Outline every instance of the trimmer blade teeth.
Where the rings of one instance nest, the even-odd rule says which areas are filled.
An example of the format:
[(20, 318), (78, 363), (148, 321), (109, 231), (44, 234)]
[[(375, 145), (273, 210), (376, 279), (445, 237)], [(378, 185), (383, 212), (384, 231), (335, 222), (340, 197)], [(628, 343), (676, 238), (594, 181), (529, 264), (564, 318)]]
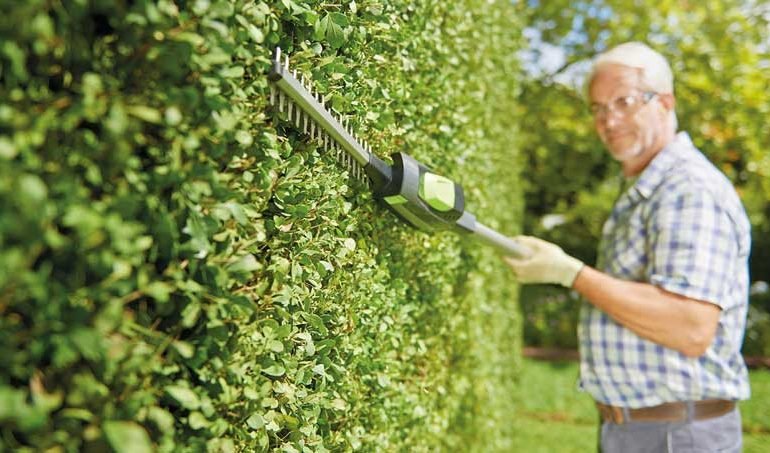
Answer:
[(294, 125), (297, 131), (308, 135), (310, 140), (325, 152), (329, 152), (345, 167), (350, 177), (369, 186), (369, 182), (364, 167), (370, 158), (366, 149), (370, 149), (367, 143), (354, 135), (350, 117), (342, 115), (332, 107), (330, 99), (326, 99), (312, 88), (312, 80), (296, 69), (290, 67), (289, 56), (278, 47), (274, 54), (274, 64), (270, 76), (270, 104), (281, 114), (277, 117)]
[(350, 160), (347, 165), (349, 176), (368, 187), (369, 185), (368, 177), (366, 176), (365, 172), (360, 164), (354, 160)]

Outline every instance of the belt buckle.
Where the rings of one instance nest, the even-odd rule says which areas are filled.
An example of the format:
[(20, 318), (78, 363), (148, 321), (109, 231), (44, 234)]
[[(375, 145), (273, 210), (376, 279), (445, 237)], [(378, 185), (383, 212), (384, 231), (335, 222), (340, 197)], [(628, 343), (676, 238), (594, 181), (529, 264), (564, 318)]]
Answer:
[(620, 425), (624, 423), (625, 421), (623, 415), (623, 413), (622, 408), (614, 406), (610, 406), (613, 422)]
[(623, 411), (621, 407), (612, 406), (612, 405), (599, 404), (598, 406), (601, 414), (604, 419), (616, 424), (622, 424), (626, 421), (623, 415)]

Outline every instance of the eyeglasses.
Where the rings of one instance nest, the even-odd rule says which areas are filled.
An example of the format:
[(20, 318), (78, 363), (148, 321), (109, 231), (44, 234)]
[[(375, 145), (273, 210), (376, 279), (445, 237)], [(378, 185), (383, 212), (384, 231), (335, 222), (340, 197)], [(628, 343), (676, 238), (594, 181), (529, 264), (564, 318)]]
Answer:
[(603, 119), (608, 117), (610, 113), (616, 113), (622, 117), (627, 117), (633, 115), (654, 98), (659, 93), (648, 91), (640, 93), (632, 94), (619, 97), (608, 104), (592, 103), (590, 106), (590, 110), (593, 116), (598, 119)]

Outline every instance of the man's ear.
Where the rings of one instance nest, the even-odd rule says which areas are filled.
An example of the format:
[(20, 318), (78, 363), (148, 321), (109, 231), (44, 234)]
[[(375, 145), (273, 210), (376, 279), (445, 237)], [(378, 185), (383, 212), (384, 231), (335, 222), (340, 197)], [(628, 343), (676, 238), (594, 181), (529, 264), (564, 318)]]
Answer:
[(666, 109), (666, 110), (671, 111), (674, 109), (675, 105), (675, 98), (673, 94), (671, 93), (664, 93), (658, 95), (659, 99), (662, 104)]

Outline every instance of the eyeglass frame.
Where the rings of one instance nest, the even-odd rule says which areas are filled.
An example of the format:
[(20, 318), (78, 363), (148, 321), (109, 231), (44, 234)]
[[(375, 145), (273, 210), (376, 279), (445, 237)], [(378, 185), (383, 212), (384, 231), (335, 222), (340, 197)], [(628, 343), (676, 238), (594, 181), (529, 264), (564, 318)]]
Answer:
[[(653, 99), (660, 94), (653, 91), (644, 91), (636, 94), (629, 94), (624, 96), (620, 96), (614, 99), (608, 104), (594, 103), (592, 102), (589, 106), (589, 110), (596, 119), (600, 119), (607, 118), (610, 113), (616, 113), (622, 117), (627, 117), (636, 114), (643, 106), (648, 104)], [(620, 100), (634, 99), (634, 104), (631, 104), (626, 107), (617, 107)], [(635, 105), (639, 106), (632, 110), (623, 110)], [(642, 103), (635, 104), (641, 98)]]

